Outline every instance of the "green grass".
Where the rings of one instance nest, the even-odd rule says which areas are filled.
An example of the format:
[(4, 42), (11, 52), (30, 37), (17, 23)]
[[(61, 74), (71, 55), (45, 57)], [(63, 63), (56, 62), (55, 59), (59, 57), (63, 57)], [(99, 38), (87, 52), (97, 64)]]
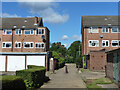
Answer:
[(81, 72), (88, 71), (90, 70), (88, 69), (86, 69), (80, 68)]
[[(86, 83), (86, 87), (89, 88), (103, 88), (97, 85), (98, 84), (112, 84), (114, 82), (107, 78), (101, 78), (99, 79), (91, 80), (91, 82), (87, 83)], [(87, 80), (85, 81), (87, 82)]]

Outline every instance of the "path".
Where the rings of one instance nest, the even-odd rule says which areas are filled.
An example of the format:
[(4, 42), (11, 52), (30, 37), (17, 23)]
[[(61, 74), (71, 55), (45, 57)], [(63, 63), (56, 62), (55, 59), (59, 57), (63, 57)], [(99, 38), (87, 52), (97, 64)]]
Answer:
[(52, 74), (49, 76), (51, 80), (47, 83), (46, 83), (40, 88), (86, 88), (85, 84), (82, 79), (79, 73), (78, 74), (76, 67), (75, 69), (75, 64), (67, 64), (69, 73), (67, 75), (65, 72), (65, 67), (61, 69), (60, 68), (57, 72), (56, 70), (56, 74)]

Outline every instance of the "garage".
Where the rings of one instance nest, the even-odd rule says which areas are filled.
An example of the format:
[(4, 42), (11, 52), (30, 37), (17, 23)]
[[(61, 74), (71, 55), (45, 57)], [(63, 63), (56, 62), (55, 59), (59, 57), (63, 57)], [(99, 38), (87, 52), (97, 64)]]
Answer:
[(0, 71), (5, 71), (5, 60), (6, 56), (4, 56), (0, 55)]
[(27, 53), (29, 52), (23, 53), (8, 53), (10, 52), (6, 53), (7, 52), (3, 53), (5, 52), (1, 53), (0, 54), (0, 71), (13, 71), (27, 69), (27, 65), (31, 65), (42, 66), (46, 67), (46, 70), (49, 70), (49, 60), (48, 53), (47, 52), (39, 53)]
[(21, 70), (25, 69), (25, 56), (8, 56), (7, 65), (7, 71), (12, 71)]
[(44, 66), (45, 68), (45, 55), (40, 55), (42, 56), (27, 56), (27, 65), (33, 65), (40, 66)]

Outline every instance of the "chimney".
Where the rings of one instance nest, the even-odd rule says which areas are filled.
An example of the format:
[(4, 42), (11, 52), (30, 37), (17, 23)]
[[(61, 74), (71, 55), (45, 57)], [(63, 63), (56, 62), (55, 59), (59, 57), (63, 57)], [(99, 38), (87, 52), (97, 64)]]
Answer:
[(35, 23), (33, 24), (37, 24), (38, 22), (38, 17), (35, 16)]

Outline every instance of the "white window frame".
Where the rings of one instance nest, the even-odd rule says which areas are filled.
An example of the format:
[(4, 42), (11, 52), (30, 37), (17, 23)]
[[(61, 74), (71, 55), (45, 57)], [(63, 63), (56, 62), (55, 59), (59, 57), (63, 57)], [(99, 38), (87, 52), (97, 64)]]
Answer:
[[(34, 29), (31, 29), (29, 30), (24, 30), (24, 34), (27, 35), (34, 35)], [(25, 34), (25, 31), (30, 31), (30, 34)], [(31, 34), (31, 30), (32, 30), (33, 30), (33, 34)]]
[[(118, 29), (120, 28), (117, 27), (112, 27), (111, 29), (111, 33), (120, 33)], [(117, 28), (117, 32), (113, 32), (113, 28)]]
[(40, 47), (41, 48), (45, 48), (45, 43), (42, 43), (36, 42), (35, 45), (35, 48), (40, 48), (38, 47), (36, 47), (36, 44), (44, 44), (44, 47)]
[[(90, 27), (89, 29), (89, 33), (99, 33), (99, 28), (97, 27)], [(96, 32), (92, 32), (93, 28), (98, 28), (96, 30), (98, 31)]]
[[(119, 47), (119, 40), (112, 40), (111, 42), (111, 46), (114, 47)], [(118, 42), (118, 46), (114, 46), (112, 45), (113, 41), (117, 41)]]
[(15, 48), (21, 48), (21, 44), (22, 46), (21, 42), (15, 42), (15, 45), (16, 43), (20, 43), (20, 47), (16, 47), (16, 45), (15, 46)]
[[(99, 40), (89, 40), (88, 42), (89, 47), (99, 47)], [(90, 42), (89, 44), (90, 41), (93, 41), (91, 42), (96, 41), (98, 42), (98, 46), (90, 46)]]
[[(21, 35), (22, 35), (22, 30), (20, 29), (15, 29), (15, 35)], [(18, 30), (18, 34), (16, 34), (16, 30)], [(21, 34), (19, 32), (19, 30), (21, 30)]]
[[(12, 33), (11, 34), (7, 34), (7, 31), (11, 31), (12, 32), (12, 30), (7, 29), (6, 31), (6, 29), (3, 29), (3, 35), (12, 35)], [(5, 34), (4, 31), (4, 30), (5, 30)]]
[[(102, 40), (102, 47), (109, 47), (109, 40)], [(103, 46), (103, 42), (105, 41), (105, 46)], [(108, 41), (108, 46), (106, 46), (106, 42)]]
[[(102, 33), (109, 33), (109, 28), (108, 27), (103, 27), (102, 29)], [(105, 32), (103, 32), (103, 28), (105, 28)], [(106, 32), (106, 29), (108, 28), (108, 32)]]
[[(34, 43), (32, 42), (24, 42), (24, 48), (28, 49), (33, 48), (34, 48)], [(25, 47), (25, 43), (31, 44), (32, 43), (33, 43), (33, 47)]]
[[(45, 29), (43, 28), (39, 28), (39, 29), (35, 30), (35, 34), (38, 35), (45, 35)], [(37, 34), (37, 30), (41, 29), (40, 30), (44, 30), (44, 33), (42, 34)], [(42, 32), (43, 31), (41, 31), (41, 32)]]
[[(2, 42), (2, 48), (12, 48), (12, 42)], [(10, 43), (11, 45), (11, 47), (6, 47), (6, 43)], [(3, 47), (3, 43), (5, 43), (5, 47)]]

